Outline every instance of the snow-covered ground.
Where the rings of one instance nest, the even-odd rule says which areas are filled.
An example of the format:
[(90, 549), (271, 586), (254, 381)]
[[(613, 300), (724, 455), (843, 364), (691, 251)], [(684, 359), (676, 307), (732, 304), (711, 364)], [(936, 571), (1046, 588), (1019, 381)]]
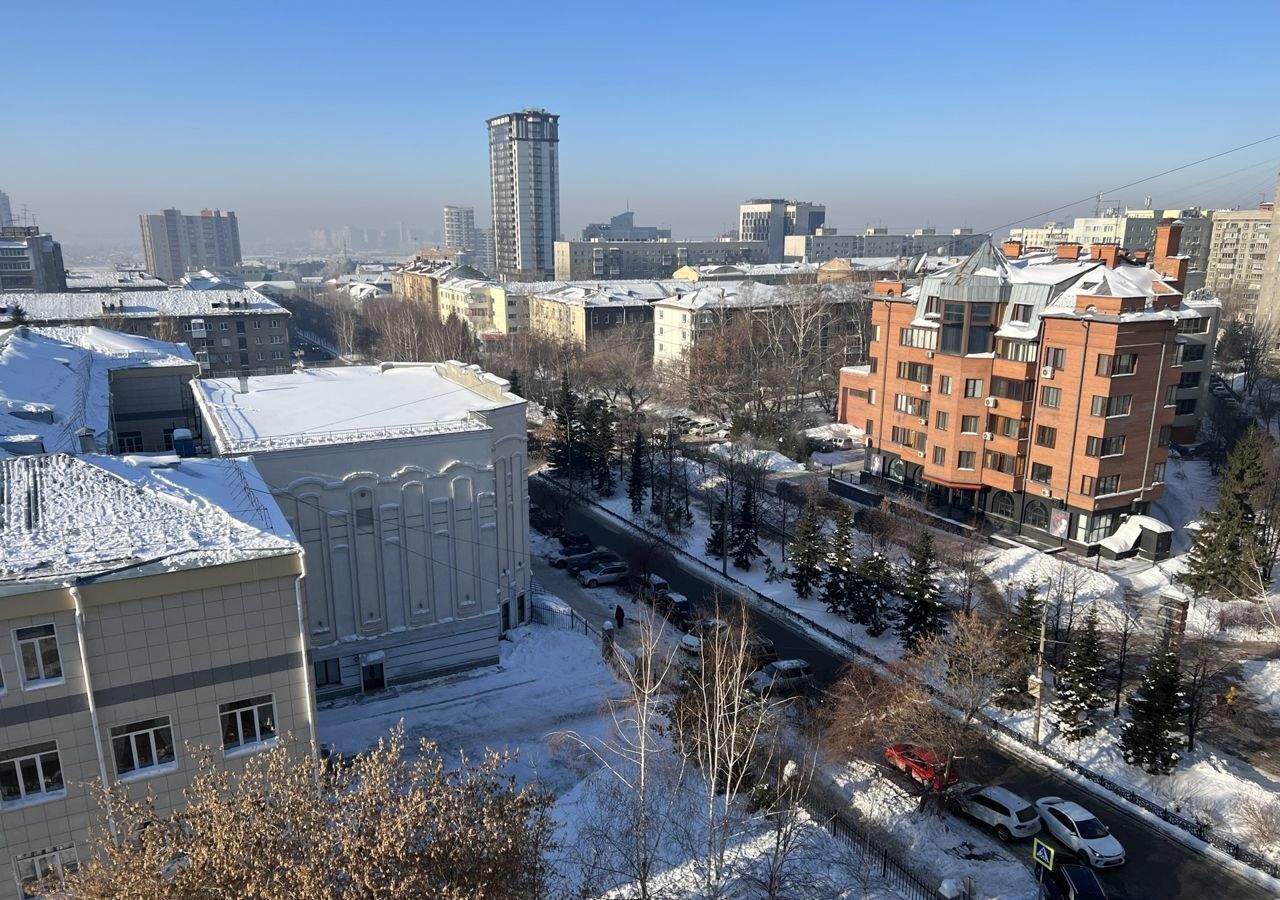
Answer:
[(1211, 510), (1217, 506), (1218, 480), (1211, 474), (1207, 460), (1181, 459), (1171, 456), (1167, 461), (1164, 496), (1152, 503), (1154, 515), (1173, 527), (1172, 552), (1176, 554), (1185, 553), (1189, 548), (1193, 532), (1188, 526), (1195, 526), (1203, 520), (1204, 510)]
[[(1001, 551), (982, 567), (998, 588), (1005, 591), (1011, 586), (1019, 589), (1028, 584), (1035, 584), (1042, 598), (1057, 591), (1070, 591), (1076, 597), (1076, 608), (1081, 609), (1096, 601), (1101, 601), (1105, 609), (1114, 609), (1123, 596), (1123, 587), (1108, 574), (1088, 568), (1075, 562), (1073, 558), (1061, 555), (1051, 555), (1029, 547), (1016, 547)], [(1104, 612), (1100, 617), (1105, 622), (1108, 618)]]
[[(778, 451), (761, 449), (751, 449), (744, 451), (747, 458), (767, 472), (776, 473), (797, 473), (805, 471), (803, 466)], [(710, 454), (721, 456), (727, 456), (735, 450), (732, 442), (719, 442), (710, 445), (707, 449)]]
[(1246, 696), (1276, 719), (1280, 719), (1280, 659), (1249, 660), (1240, 665), (1245, 678), (1241, 687)]

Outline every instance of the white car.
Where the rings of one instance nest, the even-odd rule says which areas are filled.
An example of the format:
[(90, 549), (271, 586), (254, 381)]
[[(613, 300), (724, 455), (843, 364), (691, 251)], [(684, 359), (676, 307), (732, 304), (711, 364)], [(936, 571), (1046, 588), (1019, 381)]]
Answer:
[(701, 655), (701, 645), (703, 637), (713, 632), (728, 627), (728, 623), (720, 619), (704, 619), (693, 623), (690, 627), (689, 632), (681, 637), (679, 649), (690, 656), (697, 657)]
[(972, 787), (965, 791), (960, 802), (962, 811), (972, 818), (993, 828), (998, 838), (1003, 842), (1030, 837), (1041, 830), (1041, 824), (1037, 810), (1031, 803), (1004, 787), (994, 786), (980, 788)]
[(1041, 798), (1035, 802), (1040, 818), (1051, 835), (1084, 864), (1098, 868), (1114, 867), (1125, 863), (1125, 852), (1121, 844), (1095, 816), (1078, 803), (1051, 796)]
[(798, 693), (807, 690), (813, 681), (812, 671), (807, 661), (796, 659), (773, 661), (752, 674), (747, 680), (747, 686), (753, 693), (761, 695)]

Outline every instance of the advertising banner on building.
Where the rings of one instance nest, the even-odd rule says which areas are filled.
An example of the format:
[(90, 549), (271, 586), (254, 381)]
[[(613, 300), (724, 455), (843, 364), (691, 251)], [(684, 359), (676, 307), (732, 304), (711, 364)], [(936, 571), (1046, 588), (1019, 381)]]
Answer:
[(1066, 510), (1060, 509), (1052, 509), (1050, 517), (1050, 525), (1049, 530), (1051, 535), (1058, 538), (1064, 538), (1067, 536), (1069, 520), (1069, 515)]

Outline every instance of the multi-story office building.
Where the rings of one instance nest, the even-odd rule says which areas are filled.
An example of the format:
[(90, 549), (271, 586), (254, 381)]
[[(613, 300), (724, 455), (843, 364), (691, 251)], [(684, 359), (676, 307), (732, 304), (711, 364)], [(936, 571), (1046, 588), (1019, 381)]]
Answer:
[(445, 205), (443, 209), (444, 237), (444, 246), (453, 249), (474, 249), (477, 244), (477, 240), (474, 211), (474, 207), (451, 206)]
[(0, 293), (19, 292), (56, 292), (66, 290), (67, 279), (60, 244), (37, 226), (0, 227)]
[[(613, 335), (624, 335), (628, 341), (649, 341), (653, 336), (654, 303), (692, 291), (693, 287), (685, 281), (620, 281), (607, 283), (565, 284), (548, 290), (531, 293), (528, 297), (530, 329), (567, 342), (572, 342), (590, 349)], [(640, 351), (649, 354), (646, 347)]]
[(745, 241), (764, 241), (768, 244), (769, 262), (784, 262), (786, 235), (812, 235), (825, 223), (825, 206), (801, 201), (778, 199), (752, 199), (740, 205), (739, 220), (739, 239)]
[(527, 621), (529, 579), (525, 401), (509, 392), (507, 382), (458, 363), (382, 364), (307, 370), (288, 375), (196, 382), (197, 398), (216, 456), (252, 457), (306, 551), (308, 631), (317, 687), (321, 697), (358, 692), (497, 661), (504, 630)]
[(137, 802), (150, 795), (160, 817), (182, 808), (182, 792), (197, 773), (200, 759), (188, 747), (208, 747), (233, 771), (247, 757), (291, 734), (306, 744), (316, 739), (306, 642), (300, 547), (250, 460), (186, 459), (161, 463), (55, 453), (0, 458), (0, 486), (6, 513), (0, 521), (0, 629), (8, 636), (0, 646), (0, 818), (0, 849), (12, 869), (0, 882), (0, 899), (29, 898), (39, 877), (57, 876), (91, 854), (90, 829), (107, 827), (94, 790), (123, 789)]
[(1256, 210), (1218, 210), (1213, 213), (1213, 225), (1206, 270), (1205, 287), (1221, 300), (1225, 317), (1254, 322), (1259, 307), (1270, 246), (1274, 213), (1274, 203), (1261, 203)]
[(629, 280), (644, 279), (649, 280), (670, 278), (674, 272), (686, 266), (763, 264), (768, 261), (768, 244), (764, 241), (675, 241), (667, 240), (645, 241), (629, 240), (617, 241), (600, 239), (584, 241), (556, 241), (554, 250), (556, 280), (574, 281), (596, 279)]
[(0, 189), (0, 227), (12, 227), (14, 223), (9, 195)]
[(238, 222), (234, 212), (204, 209), (199, 215), (184, 215), (177, 209), (165, 209), (158, 215), (140, 215), (140, 224), (147, 269), (156, 276), (169, 283), (176, 283), (188, 269), (227, 269), (241, 263), (242, 259)]
[(192, 348), (204, 374), (212, 376), (287, 372), (291, 369), (289, 311), (256, 291), (246, 290), (168, 290), (162, 291), (11, 294), (0, 301), (0, 326), (12, 320), (3, 303), (22, 308), (27, 322), (34, 325), (96, 325), (127, 333), (186, 343)]
[[(1181, 290), (1189, 261), (1178, 254), (1179, 225), (1161, 223), (1153, 269), (1128, 263), (1115, 244), (1092, 247), (1092, 259), (1079, 259), (1079, 245), (1063, 245), (1058, 258), (1035, 266), (985, 245), (956, 267), (927, 277), (914, 287), (898, 282), (878, 282), (873, 298), (870, 365), (841, 370), (839, 420), (866, 430), (868, 472), (941, 507), (949, 516), (980, 515), (1001, 528), (1039, 542), (1091, 553), (1131, 514), (1145, 514), (1162, 493), (1169, 442), (1194, 438), (1197, 415), (1205, 398), (1218, 316), (1218, 303), (1205, 295), (1185, 298)], [(1168, 551), (1167, 527), (1157, 525), (1142, 548), (1155, 556)]]
[(490, 175), (496, 275), (503, 280), (527, 281), (548, 279), (554, 275), (553, 245), (560, 235), (558, 146), (558, 116), (541, 109), (522, 110), (488, 119)]
[(1077, 242), (1072, 224), (1047, 222), (1042, 226), (1024, 226), (1009, 229), (1008, 240), (1020, 242), (1025, 251), (1046, 250), (1055, 251), (1059, 244)]
[(582, 241), (600, 240), (605, 241), (652, 241), (670, 239), (672, 230), (650, 226), (637, 226), (634, 221), (635, 213), (631, 211), (612, 216), (609, 223), (596, 223), (587, 225), (582, 231)]

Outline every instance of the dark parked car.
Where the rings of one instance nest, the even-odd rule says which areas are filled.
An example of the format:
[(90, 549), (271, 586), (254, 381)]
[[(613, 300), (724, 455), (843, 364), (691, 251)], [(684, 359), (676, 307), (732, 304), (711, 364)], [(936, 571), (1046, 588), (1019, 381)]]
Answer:
[(568, 531), (564, 531), (559, 534), (558, 539), (562, 547), (567, 550), (574, 547), (585, 548), (590, 548), (593, 543), (590, 537), (580, 532)]
[(657, 597), (654, 602), (655, 608), (677, 627), (687, 632), (698, 619), (698, 613), (692, 602), (682, 594), (674, 592), (668, 592)]
[(1067, 864), (1055, 864), (1054, 868), (1045, 875), (1040, 887), (1040, 896), (1046, 900), (1106, 900), (1106, 894), (1093, 871), (1083, 866)]
[(778, 660), (779, 658), (775, 645), (771, 640), (763, 637), (755, 637), (750, 639), (747, 649), (754, 667), (758, 669)]
[(599, 563), (612, 563), (621, 562), (621, 558), (615, 551), (606, 550), (595, 550), (582, 556), (578, 556), (568, 561), (565, 566), (568, 574), (575, 577), (582, 571), (590, 568)]
[(575, 546), (551, 552), (547, 558), (551, 566), (555, 568), (566, 568), (569, 564), (598, 552), (605, 552), (609, 549), (605, 547), (579, 547)]

